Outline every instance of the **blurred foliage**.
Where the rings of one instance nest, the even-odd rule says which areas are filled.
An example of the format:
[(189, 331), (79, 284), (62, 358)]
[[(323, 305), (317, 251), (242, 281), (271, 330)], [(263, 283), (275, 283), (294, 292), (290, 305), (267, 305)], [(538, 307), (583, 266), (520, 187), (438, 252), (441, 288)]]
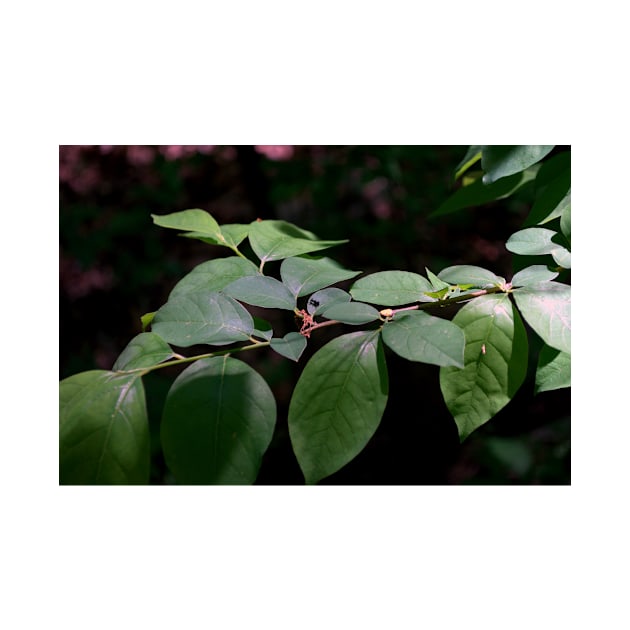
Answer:
[[(326, 239), (350, 239), (349, 244), (330, 250), (330, 255), (349, 268), (368, 272), (399, 269), (425, 274), (425, 266), (436, 272), (451, 264), (481, 265), (509, 279), (513, 273), (513, 257), (503, 246), (508, 237), (521, 227), (532, 206), (533, 190), (525, 185), (513, 197), (439, 218), (428, 217), (454, 189), (454, 169), (466, 153), (467, 146), (182, 146), (88, 146), (60, 146), (60, 378), (87, 369), (109, 369), (130, 338), (141, 331), (140, 316), (163, 305), (176, 282), (199, 263), (229, 253), (223, 249), (178, 237), (175, 232), (154, 227), (149, 214), (165, 214), (189, 208), (207, 209), (220, 223), (249, 222), (259, 218), (288, 220)], [(389, 404), (380, 427), (366, 449), (352, 463), (322, 483), (469, 484), (570, 484), (570, 390), (559, 390), (534, 396), (534, 364), (520, 393), (499, 415), (460, 446), (455, 425), (440, 396), (437, 368), (401, 361), (392, 353), (387, 355), (391, 382)], [(313, 352), (332, 336), (323, 328), (297, 366), (273, 353), (248, 353), (242, 357), (264, 376), (278, 400), (279, 416), (276, 433), (261, 467), (258, 484), (287, 484), (304, 482), (287, 439), (286, 409), (299, 372)], [(159, 426), (162, 404), (176, 371), (167, 370), (145, 378), (153, 447), (152, 483), (173, 483), (159, 452)], [(293, 321), (273, 320), (274, 329), (292, 330)]]

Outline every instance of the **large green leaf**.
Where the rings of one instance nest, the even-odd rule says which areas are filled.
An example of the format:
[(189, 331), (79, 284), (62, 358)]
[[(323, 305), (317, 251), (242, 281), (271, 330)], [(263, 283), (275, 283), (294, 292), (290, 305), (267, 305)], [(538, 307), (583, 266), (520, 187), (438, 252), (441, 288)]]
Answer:
[(571, 355), (546, 345), (544, 345), (540, 353), (536, 372), (535, 389), (536, 393), (564, 388), (571, 386)]
[(360, 302), (340, 302), (342, 301), (331, 304), (322, 310), (320, 314), (327, 319), (334, 320), (344, 323), (354, 325), (363, 324), (378, 320), (380, 316), (379, 312), (373, 307), (367, 304)]
[(238, 278), (259, 275), (258, 269), (251, 261), (235, 256), (231, 256), (207, 261), (197, 266), (180, 280), (171, 291), (169, 299), (200, 291), (215, 292), (219, 291)]
[(161, 428), (161, 438), (166, 462), (179, 484), (252, 484), (256, 479), (263, 455), (271, 442), (276, 420), (276, 404), (272, 393), (264, 379), (248, 365), (237, 359), (224, 356), (199, 360), (181, 373), (172, 385), (165, 402)]
[(336, 287), (330, 287), (313, 293), (308, 300), (307, 305), (307, 311), (312, 315), (318, 314), (332, 304), (340, 302), (350, 302), (352, 298), (350, 294)]
[(149, 480), (150, 449), (148, 421), (142, 379), (136, 374), (122, 374), (101, 370), (94, 370), (74, 375), (60, 382), (59, 399), (60, 403), (59, 414), (59, 471), (61, 484), (147, 484)]
[(505, 283), (505, 279), (484, 268), (471, 265), (456, 265), (444, 269), (438, 274), (438, 278), (452, 284), (469, 284), (476, 287), (481, 288), (496, 286), (500, 286)]
[(551, 240), (556, 235), (555, 231), (545, 228), (533, 227), (520, 230), (510, 236), (506, 244), (506, 248), (513, 253), (524, 255), (542, 255), (551, 253), (554, 249), (558, 248), (558, 244)]
[(385, 324), (382, 331), (383, 341), (396, 353), (406, 359), (442, 366), (451, 366), (464, 367), (464, 357), (465, 337), (463, 331), (455, 324), (450, 321), (436, 317), (420, 311), (411, 311), (398, 314), (390, 321)]
[(306, 348), (307, 344), (306, 338), (298, 332), (289, 332), (284, 337), (271, 339), (270, 346), (276, 352), (285, 357), (297, 362)]
[(521, 173), (516, 174), (489, 185), (485, 185), (480, 179), (469, 185), (458, 189), (430, 214), (430, 218), (447, 215), (466, 208), (477, 206), (508, 197), (527, 184), (535, 179), (538, 168), (535, 166)]
[(549, 346), (570, 354), (571, 350), (571, 286), (555, 282), (543, 282), (537, 284), (525, 286), (514, 290), (513, 293), (516, 303), (524, 318), (533, 329)]
[(531, 265), (515, 273), (510, 284), (514, 287), (526, 286), (552, 280), (558, 276), (558, 272), (550, 270), (546, 265)]
[(253, 250), (263, 264), (268, 262), (317, 251), (347, 242), (347, 240), (318, 240), (314, 234), (285, 221), (279, 220), (263, 220), (254, 222), (250, 225), (249, 240)]
[(350, 289), (350, 293), (355, 300), (383, 306), (394, 307), (419, 301), (421, 294), (426, 291), (431, 292), (433, 287), (430, 282), (424, 277), (412, 272), (402, 271), (384, 271), (371, 274), (356, 281)]
[(196, 232), (202, 234), (215, 237), (222, 231), (214, 218), (206, 211), (199, 209), (191, 209), (164, 215), (150, 215), (156, 225), (167, 228)]
[(170, 300), (156, 312), (152, 325), (152, 330), (167, 342), (176, 346), (187, 347), (197, 344), (225, 345), (234, 342), (247, 340), (254, 329), (253, 319), (247, 310), (233, 298), (217, 293), (208, 293), (204, 291), (183, 295)]
[(388, 390), (388, 378), (384, 354), (378, 331), (362, 331), (337, 337), (314, 354), (303, 371), (294, 390), (289, 409), (289, 432), (294, 451), (307, 483), (312, 484), (337, 471), (349, 462), (363, 449), (378, 427), (387, 402)]
[(130, 370), (154, 366), (173, 357), (174, 353), (165, 341), (155, 333), (140, 333), (132, 339), (117, 359), (112, 369), (116, 371)]
[(525, 226), (531, 226), (539, 224), (544, 224), (560, 216), (565, 208), (571, 204), (571, 194), (570, 190), (571, 178), (570, 172), (566, 172), (554, 180), (547, 186), (543, 190), (537, 197), (530, 213), (524, 223)]
[(296, 305), (296, 301), (295, 297), (283, 283), (273, 277), (258, 275), (240, 278), (234, 281), (224, 288), (224, 293), (232, 297), (248, 304), (268, 308), (276, 308), (288, 310), (294, 310)]
[(464, 331), (466, 342), (464, 357), (464, 368), (444, 367), (440, 368), (440, 386), (446, 405), (456, 421), (461, 441), (491, 418), (510, 401), (523, 382), (526, 375), (528, 348), (526, 331), (517, 311), (513, 307), (508, 294), (492, 294), (479, 297), (464, 306), (452, 320)]
[(484, 184), (491, 184), (502, 178), (521, 172), (538, 162), (551, 152), (555, 145), (483, 145), (482, 150), (481, 164), (485, 173), (483, 180)]
[(234, 249), (247, 237), (250, 225), (240, 224), (227, 224), (219, 226), (220, 231), (212, 236), (203, 232), (188, 232), (180, 235), (198, 240), (214, 245), (225, 246)]
[(326, 258), (289, 257), (282, 262), (280, 270), (282, 281), (296, 297), (304, 296), (335, 283), (355, 277), (361, 273), (360, 271), (353, 271), (345, 269), (332, 259)]

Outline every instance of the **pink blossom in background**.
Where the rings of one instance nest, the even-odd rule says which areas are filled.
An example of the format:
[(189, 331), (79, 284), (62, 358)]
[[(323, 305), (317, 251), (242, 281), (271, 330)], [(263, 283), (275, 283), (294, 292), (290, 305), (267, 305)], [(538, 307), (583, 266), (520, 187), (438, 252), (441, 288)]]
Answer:
[(270, 159), (276, 161), (287, 160), (294, 156), (294, 145), (255, 145), (255, 150)]
[(144, 166), (152, 163), (155, 156), (155, 151), (154, 147), (143, 145), (131, 145), (127, 147), (127, 158), (130, 163), (135, 166)]

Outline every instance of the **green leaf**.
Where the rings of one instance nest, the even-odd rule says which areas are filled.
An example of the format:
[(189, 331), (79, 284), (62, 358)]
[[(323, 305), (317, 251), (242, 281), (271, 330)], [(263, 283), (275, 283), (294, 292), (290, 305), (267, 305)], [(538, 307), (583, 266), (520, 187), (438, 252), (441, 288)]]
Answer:
[(197, 266), (179, 281), (171, 291), (169, 299), (182, 296), (200, 291), (217, 292), (221, 290), (238, 278), (261, 275), (256, 266), (250, 261), (237, 256), (232, 256), (204, 262)]
[(550, 270), (546, 265), (531, 265), (515, 273), (512, 279), (511, 283), (513, 287), (526, 286), (552, 280), (558, 276), (558, 272)]
[(333, 260), (329, 258), (318, 258), (290, 257), (283, 261), (280, 268), (280, 274), (283, 282), (295, 297), (303, 296), (335, 283), (355, 277), (361, 273), (360, 271), (353, 271), (345, 269)]
[(556, 145), (518, 145), (514, 146), (508, 145), (483, 145), (482, 150), (481, 166), (486, 173), (483, 178), (483, 183), (488, 185), (500, 179), (523, 171), (543, 159)]
[(571, 286), (555, 282), (543, 282), (538, 284), (522, 287), (513, 291), (515, 301), (525, 320), (532, 328), (549, 346), (570, 354), (571, 350), (571, 316), (570, 312), (571, 296)]
[(561, 217), (560, 224), (561, 230), (566, 239), (570, 244), (571, 238), (571, 208), (570, 203), (563, 211)]
[(209, 236), (216, 237), (221, 231), (219, 226), (215, 219), (206, 211), (199, 209), (192, 209), (164, 215), (151, 215), (155, 224), (162, 227), (195, 232)]
[(289, 290), (283, 283), (276, 279), (271, 277), (260, 275), (239, 278), (231, 283), (223, 289), (224, 293), (232, 297), (248, 304), (268, 308), (276, 308), (294, 311), (296, 304), (295, 298)]
[(411, 311), (403, 313), (396, 314), (394, 318), (383, 326), (382, 333), (384, 343), (400, 356), (409, 360), (427, 363), (442, 366), (451, 366), (464, 367), (464, 357), (465, 337), (463, 331), (455, 324), (450, 321), (436, 317), (420, 311)]
[(432, 286), (435, 291), (440, 291), (443, 289), (449, 289), (450, 287), (449, 283), (442, 280), (437, 276), (431, 272), (428, 268), (425, 267), (426, 272), (429, 280)]
[(270, 347), (278, 353), (283, 356), (297, 362), (301, 356), (307, 345), (307, 341), (304, 336), (297, 332), (289, 332), (282, 338), (275, 338), (271, 339)]
[(249, 240), (253, 250), (263, 264), (268, 262), (317, 251), (348, 242), (347, 240), (318, 240), (314, 234), (285, 221), (279, 220), (254, 221), (250, 226)]
[(314, 354), (305, 367), (295, 388), (289, 408), (289, 432), (295, 454), (308, 484), (313, 484), (339, 470), (361, 452), (378, 427), (387, 402), (388, 390), (388, 378), (383, 349), (378, 331), (360, 331), (335, 338)]
[(526, 226), (531, 226), (546, 223), (560, 216), (567, 205), (570, 205), (571, 199), (570, 187), (571, 183), (571, 176), (570, 171), (566, 171), (545, 187), (537, 196), (533, 206), (524, 224)]
[(439, 278), (451, 284), (469, 284), (474, 287), (483, 288), (505, 285), (505, 279), (486, 269), (477, 266), (469, 265), (457, 265), (455, 266), (447, 267), (438, 274)]
[(535, 389), (536, 393), (564, 388), (571, 386), (571, 355), (544, 344), (540, 353), (536, 372)]
[(555, 231), (545, 228), (532, 227), (523, 229), (511, 235), (506, 243), (506, 248), (513, 253), (524, 255), (541, 255), (548, 254), (560, 246), (551, 239), (556, 235)]
[(234, 249), (247, 237), (250, 225), (238, 224), (227, 224), (219, 226), (219, 232), (212, 236), (202, 232), (189, 232), (181, 234), (180, 236), (200, 240), (209, 244), (221, 246), (226, 246)]
[(552, 257), (559, 266), (567, 269), (571, 269), (571, 254), (565, 247), (559, 246), (551, 252)]
[(326, 307), (319, 313), (324, 317), (330, 320), (335, 320), (344, 323), (358, 325), (374, 321), (380, 318), (379, 312), (373, 307), (367, 304), (360, 302), (337, 302)]
[(265, 340), (266, 341), (270, 341), (273, 336), (273, 332), (272, 325), (267, 321), (261, 318), (253, 317), (255, 329), (251, 335)]
[(148, 422), (143, 384), (138, 374), (122, 374), (101, 370), (94, 370), (74, 375), (60, 382), (60, 415), (59, 458), (60, 484), (147, 484), (149, 480), (150, 451)]
[(145, 314), (141, 316), (141, 319), (142, 329), (144, 333), (146, 330), (152, 322), (155, 315), (155, 312), (151, 312)]
[(350, 289), (350, 293), (355, 300), (383, 306), (394, 307), (419, 301), (423, 292), (432, 290), (432, 286), (428, 280), (416, 273), (404, 271), (384, 271), (371, 274), (356, 281)]
[(511, 400), (523, 382), (526, 374), (528, 348), (526, 331), (517, 311), (513, 307), (507, 294), (492, 294), (479, 297), (465, 305), (455, 316), (453, 320), (464, 332), (466, 340), (464, 355), (464, 368), (440, 367), (440, 386), (446, 405), (454, 418), (462, 441), (475, 430), (490, 419)]
[(173, 357), (174, 355), (173, 351), (163, 339), (153, 332), (139, 334), (132, 339), (117, 359), (112, 369), (116, 371), (130, 370), (154, 366)]
[(429, 218), (447, 215), (469, 207), (483, 205), (496, 200), (505, 198), (513, 194), (519, 189), (535, 179), (538, 167), (533, 167), (521, 173), (516, 174), (489, 185), (485, 185), (480, 179), (469, 185), (458, 189), (434, 211), (430, 214)]
[(168, 343), (183, 347), (187, 347), (197, 344), (225, 345), (234, 342), (247, 340), (254, 329), (252, 317), (246, 309), (233, 298), (217, 293), (196, 292), (172, 299), (159, 309), (154, 318), (152, 330)]
[(474, 164), (481, 158), (481, 145), (471, 145), (468, 149), (464, 157), (456, 167), (455, 172), (454, 179), (457, 180)]
[(161, 428), (161, 440), (166, 462), (179, 484), (251, 484), (256, 480), (263, 455), (271, 442), (276, 420), (276, 403), (270, 388), (261, 376), (244, 362), (227, 356), (199, 360), (181, 373), (172, 385), (165, 403)]
[(309, 314), (314, 315), (318, 314), (332, 304), (340, 302), (350, 302), (352, 298), (350, 294), (336, 287), (330, 287), (316, 292), (311, 295), (307, 303), (307, 310)]

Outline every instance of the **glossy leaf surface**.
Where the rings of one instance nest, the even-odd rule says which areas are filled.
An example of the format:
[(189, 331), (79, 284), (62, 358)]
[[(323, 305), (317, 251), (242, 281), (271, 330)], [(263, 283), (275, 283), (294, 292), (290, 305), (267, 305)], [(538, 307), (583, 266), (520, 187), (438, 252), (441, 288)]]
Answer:
[(250, 261), (237, 256), (231, 256), (208, 261), (198, 265), (178, 282), (170, 293), (169, 299), (200, 291), (216, 292), (221, 290), (238, 278), (260, 275), (256, 266)]
[(558, 244), (551, 240), (556, 235), (555, 231), (545, 228), (533, 227), (535, 228), (526, 228), (511, 235), (506, 243), (506, 248), (513, 253), (524, 255), (539, 255), (550, 254), (553, 250), (559, 248)]
[(525, 378), (527, 367), (528, 344), (525, 328), (507, 294), (493, 294), (479, 297), (464, 306), (456, 315), (453, 320), (464, 332), (466, 340), (464, 355), (464, 368), (444, 367), (440, 368), (440, 385), (445, 402), (457, 425), (461, 441), (491, 418), (511, 400)]
[(535, 381), (535, 389), (536, 393), (564, 388), (571, 386), (571, 355), (551, 347), (544, 345), (539, 356)]
[(253, 319), (247, 310), (233, 298), (217, 293), (196, 292), (177, 297), (169, 301), (157, 311), (151, 329), (168, 343), (183, 347), (187, 347), (197, 344), (225, 345), (234, 342), (247, 340), (254, 329)]
[(249, 230), (249, 225), (241, 224), (227, 224), (219, 226), (219, 232), (212, 236), (203, 232), (188, 232), (181, 235), (185, 237), (197, 239), (212, 245), (226, 246), (231, 248), (235, 248), (247, 237)]
[(491, 184), (502, 178), (521, 172), (538, 162), (551, 152), (555, 145), (484, 145), (482, 149), (481, 165), (485, 173), (483, 180), (483, 184)]
[(117, 359), (113, 367), (113, 371), (130, 370), (153, 366), (163, 362), (174, 356), (173, 351), (164, 340), (154, 333), (141, 333), (132, 339)]
[(527, 286), (514, 290), (513, 294), (517, 305), (525, 320), (548, 345), (569, 354), (571, 353), (571, 286), (551, 281)]
[(141, 378), (136, 374), (122, 374), (101, 370), (94, 370), (74, 375), (61, 381), (59, 393), (59, 420), (60, 424), (59, 451), (60, 484), (147, 484), (149, 480), (149, 430), (144, 391)]
[(298, 332), (289, 332), (284, 337), (271, 339), (270, 345), (273, 350), (285, 357), (297, 362), (306, 348), (307, 344), (306, 338)]
[(452, 284), (470, 284), (479, 288), (484, 288), (494, 286), (499, 286), (505, 283), (505, 279), (497, 275), (491, 271), (481, 267), (470, 265), (456, 265), (444, 269), (437, 275), (440, 279)]
[(347, 242), (347, 240), (332, 241), (328, 240), (318, 240), (314, 234), (285, 221), (279, 220), (264, 220), (253, 222), (250, 227), (249, 238), (252, 249), (261, 261), (263, 263), (317, 251)]
[(451, 366), (464, 367), (464, 357), (465, 337), (463, 331), (455, 324), (450, 321), (436, 317), (420, 311), (411, 311), (403, 313), (396, 314), (394, 319), (384, 325), (382, 330), (383, 340), (387, 346), (399, 355), (409, 360), (442, 366)]
[(341, 336), (331, 341), (314, 354), (307, 364), (298, 381), (292, 397), (289, 409), (289, 432), (294, 451), (307, 483), (313, 484), (337, 471), (349, 462), (363, 449), (378, 427), (387, 402), (388, 380), (384, 354), (379, 333), (375, 331), (362, 331)]
[(166, 462), (179, 484), (251, 484), (256, 480), (263, 455), (270, 444), (276, 421), (276, 404), (272, 393), (264, 379), (243, 361), (226, 356), (198, 360), (181, 373), (172, 385), (165, 403), (161, 428), (161, 438)]
[(424, 291), (431, 292), (433, 287), (430, 282), (424, 277), (412, 272), (402, 271), (383, 271), (371, 274), (356, 281), (350, 289), (350, 293), (355, 300), (383, 306), (393, 307), (417, 302)]
[(360, 271), (353, 271), (345, 269), (330, 258), (321, 258), (317, 259), (311, 258), (291, 257), (283, 260), (280, 269), (280, 274), (283, 282), (295, 297), (304, 296), (335, 283), (355, 277), (361, 273)]
[(296, 303), (295, 298), (284, 284), (278, 280), (272, 277), (259, 275), (240, 278), (231, 283), (223, 289), (224, 293), (232, 297), (248, 304), (268, 308), (276, 308), (288, 310), (294, 310)]
[(207, 212), (201, 209), (191, 209), (164, 215), (151, 215), (155, 224), (161, 227), (194, 232), (216, 237), (221, 231), (219, 226), (215, 219)]
[(515, 273), (512, 279), (511, 283), (513, 287), (526, 286), (552, 280), (558, 276), (558, 272), (550, 270), (546, 265), (531, 265)]
[(332, 304), (339, 302), (350, 302), (352, 298), (350, 294), (336, 287), (330, 287), (313, 293), (308, 300), (307, 305), (307, 310), (311, 315), (318, 314)]

